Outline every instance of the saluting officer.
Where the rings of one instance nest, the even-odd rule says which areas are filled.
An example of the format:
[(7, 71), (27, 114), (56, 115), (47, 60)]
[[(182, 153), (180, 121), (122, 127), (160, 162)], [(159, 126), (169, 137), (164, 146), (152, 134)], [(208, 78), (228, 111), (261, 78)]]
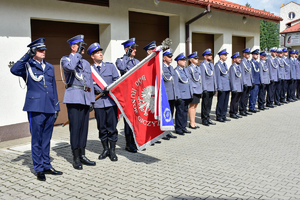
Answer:
[(266, 60), (266, 55), (265, 51), (261, 51), (263, 52), (260, 52), (260, 56), (259, 69), (261, 83), (259, 88), (258, 101), (258, 109), (261, 110), (265, 110), (270, 108), (265, 107), (266, 100), (265, 102), (266, 96), (266, 92), (267, 88), (270, 83), (270, 78), (268, 66)]
[(90, 108), (95, 102), (93, 83), (91, 69), (89, 62), (82, 58), (82, 56), (84, 53), (84, 46), (85, 44), (83, 35), (77, 35), (67, 41), (70, 46), (71, 52), (69, 56), (64, 56), (61, 60), (61, 64), (63, 68), (66, 81), (66, 88), (63, 103), (67, 103), (67, 108), (69, 121), (70, 139), (71, 147), (73, 154), (73, 166), (75, 169), (82, 170), (82, 164), (94, 166), (96, 163), (88, 159), (85, 155), (85, 149), (87, 140), (89, 120), (89, 112)]
[(240, 66), (241, 61), (241, 57), (239, 54), (239, 52), (237, 52), (232, 55), (233, 63), (230, 68), (229, 71), (230, 80), (231, 92), (231, 96), (230, 109), (229, 114), (230, 112), (230, 117), (235, 119), (242, 118), (242, 116), (238, 115), (238, 110), (239, 102), (241, 98), (243, 91), (243, 87), (242, 70)]
[(283, 87), (281, 91), (282, 91), (280, 95), (280, 102), (283, 103), (288, 103), (286, 100), (290, 94), (290, 92), (289, 87), (293, 84), (294, 80), (294, 78), (292, 75), (292, 71), (296, 71), (295, 70), (294, 66), (291, 65), (290, 60), (288, 57), (288, 53), (287, 48), (283, 48), (283, 53), (282, 60), (284, 64), (284, 68), (285, 78), (282, 85)]
[(189, 105), (192, 101), (193, 95), (193, 91), (192, 86), (190, 80), (189, 74), (186, 68), (185, 69), (186, 63), (186, 58), (184, 54), (180, 53), (175, 59), (176, 62), (177, 60), (177, 68), (176, 66), (175, 71), (177, 78), (178, 82), (178, 86), (179, 92), (181, 95), (182, 100), (181, 101), (179, 100), (176, 105), (175, 122), (176, 123), (175, 128), (176, 133), (180, 135), (185, 135), (185, 133), (192, 133), (186, 129), (187, 123), (188, 107)]
[(296, 78), (295, 85), (296, 85), (295, 89), (297, 92), (297, 98), (300, 99), (300, 64), (296, 57), (297, 51), (298, 50), (292, 50), (290, 53), (291, 59), (290, 57), (290, 61), (291, 65), (294, 65), (295, 69), (295, 75), (296, 73), (295, 80)]
[(225, 48), (218, 53), (220, 59), (215, 65), (215, 74), (217, 83), (218, 99), (216, 109), (216, 120), (220, 122), (231, 121), (230, 119), (226, 118), (226, 114), (227, 112), (229, 99), (230, 89), (230, 83), (228, 69), (226, 62), (228, 53)]
[[(120, 44), (124, 46), (125, 53), (123, 57), (116, 60), (116, 66), (119, 70), (121, 74), (122, 75), (123, 75), (129, 70), (139, 63), (139, 60), (135, 59), (134, 57), (136, 54), (136, 46), (138, 46), (135, 42), (135, 38), (132, 38)], [(126, 145), (125, 150), (129, 151), (127, 152), (136, 153), (137, 151), (137, 147), (136, 147), (132, 131), (125, 119), (124, 117), (124, 134), (125, 132)]]
[(203, 73), (203, 93), (202, 97), (201, 114), (202, 124), (206, 126), (213, 125), (217, 124), (213, 122), (212, 122), (210, 118), (210, 115), (213, 97), (215, 95), (217, 87), (216, 80), (214, 72), (214, 66), (212, 62), (212, 55), (211, 49), (207, 49), (203, 52), (202, 56), (206, 59), (202, 62), (200, 64), (201, 73)]
[(282, 92), (283, 94), (282, 88), (284, 88), (285, 81), (284, 83), (285, 77), (285, 71), (284, 62), (282, 58), (283, 54), (282, 48), (278, 48), (277, 51), (277, 55), (276, 59), (278, 60), (278, 66), (279, 64), (278, 71), (278, 84), (276, 85), (274, 101), (277, 106), (281, 106), (282, 104), (281, 102), (280, 104), (281, 97), (280, 99)]
[(188, 113), (190, 121), (189, 128), (194, 129), (201, 128), (198, 126), (196, 126), (195, 119), (197, 106), (200, 102), (200, 100), (203, 90), (203, 86), (202, 82), (203, 78), (203, 74), (201, 72), (199, 65), (199, 58), (197, 55), (197, 51), (194, 52), (188, 56), (189, 61), (189, 65), (187, 68), (187, 70), (190, 75), (190, 82), (192, 86), (193, 90), (193, 99), (191, 103), (189, 105)]
[[(103, 147), (103, 151), (97, 159), (105, 159), (108, 155), (111, 161), (117, 161), (118, 159), (115, 153), (115, 148), (118, 137), (117, 122), (118, 124), (118, 111), (117, 107), (115, 103), (110, 96), (106, 95), (109, 93), (105, 89), (105, 87), (103, 91), (97, 84), (94, 83), (94, 87), (95, 95), (99, 95), (101, 92), (101, 97), (94, 103), (95, 117), (97, 122), (97, 126), (99, 133), (99, 137), (101, 141)], [(93, 71), (99, 75), (105, 82), (108, 86), (118, 79), (120, 76), (119, 72), (113, 63), (103, 62), (103, 56), (102, 49), (99, 43), (92, 43), (87, 50), (88, 56), (89, 54), (95, 63), (91, 66)]]
[(267, 60), (267, 65), (269, 70), (270, 82), (270, 83), (267, 89), (267, 101), (266, 106), (272, 108), (274, 108), (273, 101), (274, 103), (275, 90), (278, 83), (278, 68), (279, 66), (278, 61), (276, 58), (276, 53), (277, 49), (278, 48), (274, 47), (270, 49), (271, 55)]
[(250, 92), (249, 103), (249, 112), (255, 113), (260, 111), (256, 109), (255, 108), (256, 102), (258, 95), (259, 91), (259, 87), (261, 83), (261, 79), (260, 74), (259, 64), (257, 60), (258, 60), (259, 49), (257, 49), (251, 52), (252, 56), (252, 60), (250, 61), (251, 65), (252, 76), (253, 78), (253, 83), (255, 84), (253, 88), (252, 88)]
[(57, 92), (54, 69), (54, 66), (44, 60), (46, 47), (44, 43), (45, 39), (43, 38), (39, 38), (28, 45), (29, 50), (20, 60), (16, 62), (10, 70), (12, 74), (23, 78), (27, 85), (27, 90), (25, 104), (23, 110), (27, 112), (30, 125), (30, 130), (32, 138), (31, 141), (31, 150), (34, 167), (34, 169), (37, 174), (37, 179), (44, 182), (46, 179), (45, 174), (61, 175), (62, 173), (54, 169), (50, 163), (50, 142), (52, 135), (54, 123), (58, 115), (60, 109)]
[(243, 91), (240, 102), (239, 107), (239, 111), (242, 116), (252, 115), (251, 113), (247, 111), (247, 106), (249, 98), (250, 91), (252, 87), (253, 85), (254, 87), (253, 79), (251, 71), (251, 64), (249, 59), (250, 57), (250, 48), (247, 48), (242, 51), (243, 53), (243, 57), (244, 57), (241, 61), (241, 62), (240, 66), (242, 71), (243, 87)]
[[(169, 104), (172, 115), (173, 116), (174, 116), (174, 112), (175, 104), (180, 104), (181, 100), (181, 96), (178, 85), (179, 83), (178, 77), (174, 69), (171, 65), (173, 55), (172, 53), (172, 49), (169, 49), (164, 52), (163, 53), (163, 61), (162, 74), (166, 91)], [(177, 138), (177, 136), (174, 136), (170, 131), (166, 136), (161, 139), (168, 140), (170, 140), (170, 138)]]

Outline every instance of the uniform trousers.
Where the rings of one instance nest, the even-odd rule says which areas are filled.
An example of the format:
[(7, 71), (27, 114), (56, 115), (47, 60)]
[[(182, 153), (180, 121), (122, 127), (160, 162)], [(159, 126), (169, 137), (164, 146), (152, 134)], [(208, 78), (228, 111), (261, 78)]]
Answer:
[(274, 101), (277, 106), (280, 102), (280, 95), (282, 83), (283, 80), (276, 82), (275, 83), (275, 90)]
[(249, 103), (249, 110), (254, 110), (255, 108), (256, 103), (259, 91), (259, 84), (255, 84), (254, 88), (252, 88), (250, 92)]
[(266, 105), (269, 106), (273, 105), (275, 93), (275, 87), (276, 89), (275, 84), (275, 82), (271, 82), (267, 87), (267, 101)]
[(296, 80), (295, 82), (296, 82), (295, 86), (296, 84), (297, 98), (300, 99), (300, 80)]
[(174, 114), (175, 102), (175, 100), (169, 100), (169, 102), (168, 100), (169, 104), (172, 116), (173, 118)]
[(67, 104), (67, 107), (69, 122), (70, 137), (71, 149), (74, 150), (80, 148), (85, 148), (86, 146), (88, 132), (89, 118), (89, 110), (90, 106), (89, 105), (75, 104)]
[(208, 91), (205, 95), (203, 92), (202, 96), (201, 113), (202, 124), (203, 122), (207, 122), (210, 118), (210, 115), (212, 103), (213, 98), (214, 94), (214, 92), (212, 91)]
[(239, 106), (239, 110), (240, 112), (244, 112), (247, 111), (247, 105), (249, 100), (249, 96), (251, 88), (251, 86), (248, 86), (247, 88), (243, 90), (242, 95), (240, 99)]
[(109, 140), (107, 141), (113, 142), (117, 142), (118, 138), (118, 132), (117, 128), (118, 118), (118, 112), (116, 104), (115, 106), (106, 107), (102, 108), (95, 108), (95, 117), (97, 121), (97, 127), (99, 131), (99, 139), (103, 142)]
[(290, 80), (288, 80), (287, 83), (287, 95), (286, 100), (290, 100), (293, 99), (292, 93), (293, 91), (294, 85), (294, 81)]
[(239, 103), (242, 95), (244, 93), (242, 92), (238, 92), (236, 93), (231, 93), (230, 111), (228, 112), (231, 114), (237, 114), (238, 110)]
[(286, 97), (286, 96), (288, 93), (288, 82), (291, 80), (282, 80), (281, 83), (281, 87), (280, 98), (280, 102), (285, 101)]
[(190, 103), (191, 103), (192, 99), (182, 99), (181, 103), (176, 105), (175, 120), (175, 131), (180, 132), (181, 132), (186, 129), (187, 123), (188, 108)]
[(294, 79), (293, 83), (292, 96), (294, 100), (296, 99), (296, 95), (297, 81), (295, 80)]
[(258, 107), (259, 109), (263, 109), (264, 107), (265, 102), (266, 104), (265, 97), (266, 99), (266, 94), (267, 86), (269, 85), (263, 85), (259, 87), (258, 98)]
[(31, 150), (34, 167), (35, 172), (41, 172), (49, 169), (52, 168), (52, 167), (50, 163), (50, 142), (52, 135), (55, 118), (55, 115), (50, 113), (30, 112), (28, 112), (28, 118), (30, 126), (31, 138)]
[(217, 119), (225, 119), (226, 117), (226, 115), (228, 107), (229, 97), (230, 91), (223, 91), (221, 92), (222, 93), (218, 92), (218, 99), (216, 109), (216, 113)]

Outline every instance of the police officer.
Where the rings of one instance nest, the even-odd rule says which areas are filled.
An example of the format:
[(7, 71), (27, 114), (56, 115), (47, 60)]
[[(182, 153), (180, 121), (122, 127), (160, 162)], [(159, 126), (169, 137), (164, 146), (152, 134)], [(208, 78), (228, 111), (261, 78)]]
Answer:
[(266, 55), (265, 51), (263, 51), (259, 53), (261, 54), (260, 55), (259, 70), (261, 83), (259, 87), (258, 100), (258, 109), (261, 110), (265, 110), (270, 108), (265, 107), (266, 100), (265, 102), (266, 95), (266, 92), (267, 88), (270, 83), (270, 78), (268, 66), (266, 62)]
[(283, 103), (288, 103), (286, 100), (290, 94), (291, 91), (289, 89), (291, 85), (292, 85), (294, 81), (294, 77), (292, 75), (292, 71), (296, 71), (295, 70), (294, 66), (291, 65), (290, 60), (289, 58), (288, 60), (288, 53), (287, 48), (284, 48), (282, 49), (283, 53), (282, 60), (284, 64), (284, 68), (285, 78), (282, 85), (283, 87), (281, 91), (282, 91), (280, 97), (280, 102)]
[(243, 57), (244, 57), (241, 61), (241, 62), (240, 66), (242, 71), (243, 87), (243, 91), (239, 105), (239, 111), (242, 116), (252, 115), (251, 113), (247, 111), (247, 106), (249, 98), (250, 91), (253, 85), (254, 88), (254, 86), (253, 79), (251, 71), (251, 63), (249, 59), (250, 57), (250, 48), (247, 48), (242, 51), (243, 53)]
[(175, 122), (176, 123), (175, 128), (176, 133), (180, 135), (185, 135), (185, 133), (192, 133), (186, 129), (187, 123), (188, 107), (189, 105), (192, 101), (193, 95), (193, 91), (192, 86), (190, 80), (189, 74), (186, 68), (185, 69), (186, 63), (186, 58), (184, 54), (180, 53), (175, 59), (176, 62), (177, 60), (177, 67), (175, 68), (175, 72), (177, 77), (176, 80), (178, 80), (178, 84), (179, 92), (181, 95), (182, 100), (181, 101), (179, 100), (176, 105)]
[(216, 109), (216, 120), (220, 122), (231, 121), (230, 119), (226, 118), (226, 114), (227, 112), (229, 99), (230, 89), (230, 83), (228, 69), (226, 62), (228, 53), (225, 48), (218, 53), (220, 59), (215, 65), (215, 75), (217, 83), (218, 99)]
[(150, 55), (152, 52), (156, 47), (156, 41), (153, 41), (151, 42), (144, 47), (142, 48), (146, 51), (147, 55)]
[(213, 98), (214, 94), (215, 95), (217, 87), (216, 80), (214, 72), (214, 66), (212, 62), (212, 55), (211, 49), (207, 49), (203, 52), (202, 56), (206, 59), (202, 62), (200, 64), (201, 73), (203, 73), (203, 93), (202, 97), (201, 114), (202, 124), (206, 126), (213, 125), (217, 124), (213, 122), (212, 122), (210, 118), (211, 107)]
[[(118, 159), (115, 153), (115, 148), (118, 137), (117, 122), (118, 124), (118, 110), (116, 104), (108, 94), (107, 90), (102, 90), (98, 85), (94, 83), (94, 87), (95, 95), (99, 95), (101, 92), (101, 97), (94, 103), (95, 117), (97, 122), (97, 126), (99, 133), (99, 137), (101, 141), (103, 148), (103, 152), (97, 159), (105, 159), (108, 155), (111, 161), (117, 161)], [(118, 79), (120, 76), (119, 72), (113, 63), (103, 62), (103, 56), (102, 49), (99, 43), (92, 43), (87, 50), (88, 55), (90, 55), (94, 63), (91, 67), (95, 70), (93, 71), (98, 74), (105, 82), (108, 86)]]
[[(278, 82), (276, 86), (275, 93), (274, 101), (277, 106), (281, 106), (282, 104), (281, 102), (280, 104), (281, 97), (280, 99), (282, 93), (283, 93), (282, 88), (284, 88), (285, 81), (285, 71), (284, 62), (282, 58), (283, 54), (282, 48), (278, 48), (277, 51), (277, 55), (276, 59), (278, 60), (278, 66), (279, 64), (278, 71)], [(286, 96), (284, 95), (282, 95), (282, 96)]]
[(253, 88), (252, 88), (250, 92), (249, 103), (249, 112), (255, 113), (260, 111), (256, 109), (255, 110), (255, 106), (259, 91), (259, 87), (261, 83), (260, 71), (259, 67), (260, 68), (257, 60), (258, 60), (259, 49), (257, 49), (251, 52), (252, 56), (252, 60), (250, 61), (251, 65), (252, 76), (253, 78), (253, 83), (255, 84)]
[(12, 74), (23, 78), (27, 85), (27, 90), (25, 104), (23, 110), (27, 112), (30, 125), (30, 130), (32, 138), (31, 141), (31, 150), (34, 167), (34, 169), (37, 174), (37, 179), (44, 182), (46, 179), (45, 174), (61, 175), (62, 173), (54, 169), (50, 163), (50, 142), (52, 135), (54, 123), (58, 115), (60, 109), (57, 92), (54, 68), (50, 63), (44, 61), (46, 47), (44, 43), (46, 39), (42, 38), (39, 38), (28, 45), (29, 51), (17, 62), (13, 66), (10, 70)]
[(231, 90), (231, 96), (230, 109), (229, 114), (230, 112), (230, 117), (234, 119), (242, 118), (242, 116), (238, 115), (238, 108), (239, 102), (241, 98), (243, 91), (243, 87), (242, 70), (240, 66), (241, 61), (241, 57), (239, 54), (239, 52), (237, 52), (232, 55), (233, 63), (230, 68), (229, 71), (230, 82)]
[(276, 58), (277, 53), (277, 49), (278, 48), (274, 47), (270, 49), (271, 55), (267, 60), (267, 65), (269, 70), (270, 82), (270, 83), (267, 89), (267, 100), (266, 107), (274, 108), (273, 101), (274, 103), (275, 90), (278, 83), (278, 68), (279, 66), (278, 61)]
[(62, 57), (61, 62), (66, 80), (66, 88), (63, 103), (67, 103), (67, 108), (69, 121), (70, 139), (71, 147), (73, 154), (73, 166), (75, 169), (82, 170), (82, 164), (94, 166), (97, 164), (94, 162), (89, 160), (85, 155), (85, 149), (87, 140), (89, 119), (89, 114), (90, 106), (95, 103), (93, 83), (91, 69), (89, 62), (82, 58), (82, 56), (84, 53), (84, 35), (78, 35), (66, 41), (69, 43), (71, 51), (70, 55)]
[(201, 128), (198, 126), (196, 126), (195, 119), (197, 106), (200, 102), (200, 100), (203, 90), (203, 86), (202, 82), (203, 78), (203, 74), (201, 72), (199, 65), (199, 58), (197, 55), (197, 51), (194, 52), (188, 56), (189, 61), (189, 65), (187, 68), (187, 70), (190, 75), (190, 82), (192, 86), (193, 90), (193, 99), (191, 103), (189, 105), (188, 113), (190, 121), (189, 128), (194, 129)]
[(297, 98), (300, 99), (300, 64), (296, 57), (297, 51), (298, 50), (292, 50), (290, 53), (290, 62), (292, 66), (293, 64), (295, 68), (295, 72), (296, 76), (295, 77), (296, 81), (295, 85), (296, 85), (295, 89), (297, 92)]
[(296, 75), (297, 77), (296, 67), (298, 67), (300, 63), (299, 64), (298, 55), (298, 50), (296, 50), (295, 59), (296, 57), (295, 61), (296, 61), (295, 67), (294, 65), (291, 69), (291, 75), (294, 80), (293, 81), (291, 89), (291, 96), (294, 101), (295, 101), (299, 100), (296, 98), (296, 92), (297, 84), (295, 80), (297, 79)]
[[(135, 38), (132, 38), (122, 43), (123, 47), (124, 45), (125, 54), (122, 58), (118, 58), (116, 61), (116, 66), (119, 70), (121, 74), (122, 75), (123, 75), (129, 70), (139, 63), (139, 60), (135, 59), (134, 57), (136, 54), (136, 46), (138, 46), (135, 42)], [(127, 152), (136, 153), (137, 151), (137, 147), (136, 147), (132, 131), (125, 119), (124, 117), (124, 130), (126, 141), (126, 145), (125, 150), (129, 151)]]
[[(179, 90), (179, 85), (178, 87), (179, 82), (178, 77), (174, 69), (171, 65), (173, 55), (172, 53), (172, 49), (169, 49), (164, 52), (163, 53), (163, 61), (162, 74), (166, 91), (170, 108), (172, 115), (173, 116), (174, 116), (174, 112), (175, 104), (180, 104), (181, 102), (181, 96)], [(170, 140), (170, 138), (177, 138), (177, 136), (174, 136), (170, 131), (166, 136), (161, 139), (168, 140)]]

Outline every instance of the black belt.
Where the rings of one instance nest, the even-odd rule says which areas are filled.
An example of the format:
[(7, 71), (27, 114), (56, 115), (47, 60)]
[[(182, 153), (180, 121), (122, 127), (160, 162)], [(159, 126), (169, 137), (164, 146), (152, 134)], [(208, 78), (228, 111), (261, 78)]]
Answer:
[(91, 92), (91, 88), (86, 86), (78, 85), (73, 85), (75, 84), (71, 85), (66, 85), (66, 89), (72, 87), (70, 88), (75, 88), (85, 90), (83, 91)]

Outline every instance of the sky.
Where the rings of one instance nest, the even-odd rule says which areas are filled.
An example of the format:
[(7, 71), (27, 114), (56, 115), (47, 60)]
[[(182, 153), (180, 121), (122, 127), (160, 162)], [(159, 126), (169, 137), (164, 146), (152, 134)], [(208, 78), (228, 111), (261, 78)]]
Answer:
[[(265, 9), (267, 11), (276, 14), (274, 15), (280, 16), (280, 7), (282, 3), (286, 4), (292, 1), (290, 0), (228, 0), (228, 1), (236, 3), (242, 5), (246, 5), (247, 1), (251, 6), (253, 8), (263, 10)], [(294, 0), (294, 2), (299, 3), (300, 3), (300, 0)]]

